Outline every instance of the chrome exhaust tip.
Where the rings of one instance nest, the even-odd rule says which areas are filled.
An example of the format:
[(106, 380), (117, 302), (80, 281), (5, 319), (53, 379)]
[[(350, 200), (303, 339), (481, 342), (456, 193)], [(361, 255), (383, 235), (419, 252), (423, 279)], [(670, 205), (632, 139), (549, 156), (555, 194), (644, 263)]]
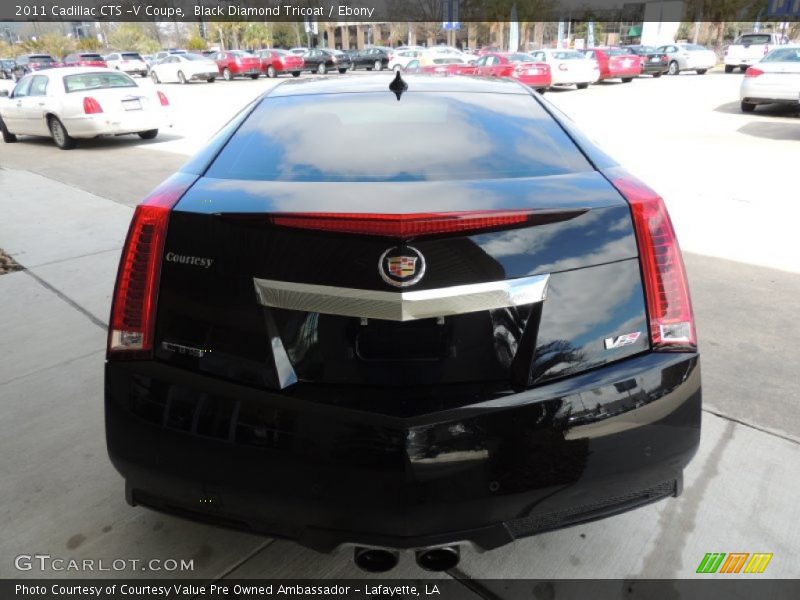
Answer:
[(460, 550), (458, 546), (446, 546), (424, 549), (416, 551), (416, 561), (419, 567), (427, 571), (436, 572), (442, 572), (454, 568), (459, 564), (460, 558)]
[(380, 573), (387, 572), (394, 568), (399, 562), (399, 552), (378, 548), (356, 547), (354, 551), (354, 562), (358, 567), (364, 571), (374, 573)]

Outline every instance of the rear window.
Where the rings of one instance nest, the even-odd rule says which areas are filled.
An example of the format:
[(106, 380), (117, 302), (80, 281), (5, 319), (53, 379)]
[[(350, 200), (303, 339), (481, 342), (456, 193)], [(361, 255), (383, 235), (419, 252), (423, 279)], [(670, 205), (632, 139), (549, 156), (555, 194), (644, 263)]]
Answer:
[(81, 54), (80, 56), (79, 54), (79, 59), (83, 60), (92, 61), (102, 61), (103, 59), (102, 55), (96, 54)]
[(553, 58), (559, 60), (565, 60), (584, 59), (587, 57), (585, 55), (579, 52), (575, 51), (557, 51), (552, 53)]
[(735, 44), (770, 44), (770, 35), (766, 34), (751, 34), (742, 36), (737, 40), (736, 40)]
[(86, 73), (64, 76), (64, 86), (67, 93), (89, 90), (126, 87), (137, 87), (137, 84), (128, 76), (122, 73), (99, 72), (97, 73)]
[(516, 53), (507, 56), (507, 59), (511, 62), (528, 62), (536, 60), (530, 55), (522, 53)]
[(700, 45), (696, 44), (685, 44), (681, 46), (682, 49), (690, 51), (704, 51), (707, 49), (706, 48)]
[(181, 58), (191, 61), (204, 61), (204, 62), (209, 60), (208, 57), (200, 55), (199, 54), (187, 53), (188, 54), (181, 55)]
[(124, 60), (142, 60), (142, 57), (137, 53), (122, 53), (120, 57)]
[(333, 94), (267, 98), (262, 101), (223, 149), (206, 173), (208, 177), (223, 179), (311, 182), (368, 181), (422, 181), (514, 178), (555, 175), (591, 170), (591, 166), (560, 127), (531, 96), (526, 94), (442, 93), (405, 93), (399, 103), (393, 94), (382, 93)]
[(629, 50), (621, 48), (610, 48), (604, 51), (609, 56), (616, 56), (629, 55), (634, 54)]
[(48, 64), (54, 62), (54, 60), (51, 56), (47, 55), (32, 55), (28, 58), (30, 62), (39, 63), (46, 63)]

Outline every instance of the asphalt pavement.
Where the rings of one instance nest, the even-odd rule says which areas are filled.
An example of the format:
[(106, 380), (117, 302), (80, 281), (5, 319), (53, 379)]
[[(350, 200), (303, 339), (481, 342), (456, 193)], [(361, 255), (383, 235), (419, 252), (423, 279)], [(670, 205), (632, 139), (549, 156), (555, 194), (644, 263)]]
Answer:
[[(795, 505), (800, 487), (800, 362), (797, 299), (800, 295), (800, 253), (794, 230), (798, 215), (796, 162), (800, 120), (793, 111), (773, 110), (738, 114), (736, 98), (741, 75), (714, 73), (599, 85), (545, 94), (632, 171), (664, 195), (685, 252), (700, 339), (705, 410), (700, 451), (686, 471), (684, 495), (616, 517), (531, 538), (488, 553), (466, 551), (457, 570), (439, 577), (474, 578), (690, 578), (706, 552), (774, 552), (764, 577), (799, 577), (800, 526)], [(181, 575), (206, 579), (233, 577), (361, 577), (346, 552), (324, 557), (285, 541), (271, 540), (176, 519), (124, 504), (122, 482), (105, 455), (102, 401), (102, 369), (110, 298), (119, 254), (133, 205), (180, 164), (238, 108), (276, 82), (264, 80), (163, 86), (175, 111), (175, 127), (150, 143), (131, 138), (94, 140), (66, 153), (45, 140), (22, 140), (14, 145), (0, 145), (0, 246), (26, 268), (0, 277), (0, 472), (4, 474), (0, 495), (0, 577), (77, 576), (81, 573), (14, 569), (15, 556), (37, 552), (72, 558), (192, 558), (195, 570)], [(430, 578), (405, 554), (392, 577)], [(127, 569), (121, 572), (96, 572), (96, 576), (174, 577), (174, 572)], [(507, 597), (500, 583), (491, 593)], [(389, 74), (350, 75), (389, 78)]]

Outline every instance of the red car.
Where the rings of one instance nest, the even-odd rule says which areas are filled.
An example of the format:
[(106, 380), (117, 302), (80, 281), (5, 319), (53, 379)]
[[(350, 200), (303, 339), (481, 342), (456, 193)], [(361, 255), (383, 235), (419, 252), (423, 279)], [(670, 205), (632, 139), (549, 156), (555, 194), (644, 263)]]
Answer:
[(302, 56), (278, 49), (270, 49), (257, 52), (257, 55), (261, 62), (261, 70), (265, 73), (268, 78), (273, 78), (282, 73), (290, 73), (295, 77), (299, 76), (304, 67), (305, 62)]
[(238, 76), (247, 76), (253, 79), (257, 79), (262, 72), (262, 64), (261, 59), (247, 52), (237, 50), (216, 52), (214, 59), (218, 66), (220, 73), (227, 82)]
[(476, 76), (491, 77), (506, 77), (513, 78), (528, 86), (536, 89), (540, 92), (544, 92), (552, 83), (551, 67), (546, 63), (535, 60), (532, 56), (524, 53), (502, 53), (498, 52), (484, 55), (476, 61), (475, 72)]
[(589, 58), (594, 59), (598, 64), (600, 75), (598, 81), (614, 78), (619, 78), (626, 83), (631, 81), (641, 73), (641, 64), (640, 57), (629, 50), (617, 47), (598, 47), (586, 51), (585, 55)]
[(66, 56), (63, 62), (63, 66), (74, 67), (107, 67), (107, 63), (102, 56), (96, 53), (73, 53)]

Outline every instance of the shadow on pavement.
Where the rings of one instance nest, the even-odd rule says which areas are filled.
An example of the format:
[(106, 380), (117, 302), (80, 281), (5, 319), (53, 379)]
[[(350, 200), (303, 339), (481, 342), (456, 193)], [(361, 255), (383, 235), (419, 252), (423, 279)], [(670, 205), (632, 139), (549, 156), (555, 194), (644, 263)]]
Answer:
[(761, 122), (751, 122), (744, 125), (738, 129), (738, 132), (748, 135), (775, 140), (781, 140), (800, 141), (800, 123), (793, 123), (785, 121), (765, 121)]
[(762, 105), (756, 108), (755, 112), (751, 113), (742, 113), (739, 101), (733, 101), (718, 106), (713, 110), (716, 112), (739, 115), (748, 114), (753, 117), (767, 117), (771, 116), (776, 117), (791, 117), (800, 115), (800, 106), (781, 104)]

